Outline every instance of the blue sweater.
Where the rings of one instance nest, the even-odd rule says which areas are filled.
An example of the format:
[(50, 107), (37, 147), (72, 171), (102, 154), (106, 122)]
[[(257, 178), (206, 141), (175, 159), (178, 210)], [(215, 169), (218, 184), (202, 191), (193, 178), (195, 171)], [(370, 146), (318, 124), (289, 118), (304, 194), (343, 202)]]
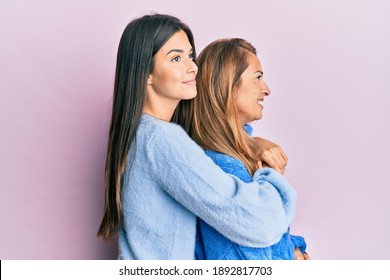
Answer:
[(121, 199), (122, 203), (123, 223), (119, 237), (119, 259), (194, 259), (197, 216), (206, 222), (229, 239), (244, 246), (263, 247), (276, 243), (286, 231), (294, 216), (296, 196), (295, 190), (287, 183), (283, 177), (271, 169), (263, 169), (256, 172), (253, 177), (253, 182), (245, 183), (236, 177), (225, 173), (204, 152), (186, 133), (180, 126), (157, 119), (147, 114), (143, 114), (133, 142), (130, 148), (122, 185)]
[[(294, 260), (294, 249), (299, 247), (303, 254), (306, 248), (306, 244), (304, 238), (299, 236), (290, 235), (289, 228), (277, 243), (271, 246), (260, 248), (242, 246), (228, 239), (218, 232), (211, 226), (202, 220), (199, 220), (196, 248), (196, 254), (198, 259), (233, 260)], [(252, 182), (252, 177), (242, 162), (235, 158), (215, 151), (208, 150), (206, 153), (211, 159), (227, 173), (231, 174), (236, 176), (245, 182)], [(246, 130), (250, 135), (253, 129), (248, 125), (244, 125)]]

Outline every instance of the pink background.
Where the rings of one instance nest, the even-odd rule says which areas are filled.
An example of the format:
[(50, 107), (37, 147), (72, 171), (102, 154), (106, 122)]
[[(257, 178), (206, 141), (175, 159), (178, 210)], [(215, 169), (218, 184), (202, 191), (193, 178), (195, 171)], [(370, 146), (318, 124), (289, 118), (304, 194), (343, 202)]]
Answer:
[(96, 233), (103, 211), (103, 175), (117, 45), (123, 29), (130, 20), (151, 11), (174, 14), (190, 25), (195, 35), (198, 52), (212, 40), (224, 37), (241, 37), (251, 41), (258, 51), (272, 95), (266, 99), (263, 120), (255, 123), (255, 133), (278, 142), (290, 157), (286, 177), (297, 187), (299, 195), (297, 214), (291, 232), (305, 235), (309, 253), (316, 259), (390, 259), (390, 186), (389, 182), (390, 104), (390, 4), (387, 0), (347, 1), (213, 1), (203, 0), (194, 2), (172, 1), (112, 1), (84, 0), (32, 1), (2, 0), (0, 6), (0, 226), (0, 259), (108, 259), (116, 257), (116, 244), (106, 244), (96, 238)]

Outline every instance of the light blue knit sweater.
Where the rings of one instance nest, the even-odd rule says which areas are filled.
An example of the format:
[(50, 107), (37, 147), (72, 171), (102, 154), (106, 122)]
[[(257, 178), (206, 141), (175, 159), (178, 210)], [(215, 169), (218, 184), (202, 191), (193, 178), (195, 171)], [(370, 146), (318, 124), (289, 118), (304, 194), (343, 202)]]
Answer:
[(294, 189), (276, 172), (269, 168), (258, 170), (253, 177), (254, 182), (245, 183), (237, 178), (222, 171), (186, 133), (180, 126), (157, 119), (147, 114), (143, 114), (134, 140), (130, 149), (122, 187), (123, 225), (119, 238), (119, 259), (195, 259), (196, 216), (200, 217), (219, 232), (231, 240), (243, 246), (262, 247), (276, 243), (287, 229), (293, 218), (295, 211), (296, 194)]

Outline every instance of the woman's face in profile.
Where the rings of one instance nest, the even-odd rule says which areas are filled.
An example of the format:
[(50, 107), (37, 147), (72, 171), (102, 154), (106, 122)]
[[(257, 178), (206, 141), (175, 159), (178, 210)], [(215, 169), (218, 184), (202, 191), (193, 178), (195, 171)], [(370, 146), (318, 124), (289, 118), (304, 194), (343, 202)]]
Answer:
[(262, 115), (264, 98), (270, 94), (270, 91), (264, 80), (263, 75), (263, 71), (259, 60), (255, 54), (251, 53), (248, 56), (248, 66), (241, 76), (241, 82), (236, 92), (236, 103), (239, 113), (241, 119), (242, 125), (252, 121), (261, 119)]
[(177, 103), (177, 100), (194, 98), (197, 94), (195, 77), (197, 72), (197, 67), (194, 62), (193, 53), (193, 49), (188, 39), (187, 35), (184, 31), (180, 30), (173, 35), (162, 47), (156, 54), (154, 58), (154, 68), (148, 79), (148, 86), (161, 101), (173, 100)]

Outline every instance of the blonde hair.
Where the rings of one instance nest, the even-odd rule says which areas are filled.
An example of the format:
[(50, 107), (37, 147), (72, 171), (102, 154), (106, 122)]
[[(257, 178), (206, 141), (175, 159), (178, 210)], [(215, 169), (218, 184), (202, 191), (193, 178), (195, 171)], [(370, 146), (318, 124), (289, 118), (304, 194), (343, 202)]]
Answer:
[(235, 99), (236, 92), (241, 83), (241, 76), (248, 66), (248, 56), (251, 53), (256, 55), (256, 50), (251, 44), (244, 40), (239, 38), (225, 39), (215, 41), (208, 45), (201, 53), (197, 59), (198, 70), (197, 79), (197, 89), (198, 93), (193, 102), (193, 118), (189, 132), (194, 140), (205, 149), (212, 150), (231, 156), (241, 161), (252, 175), (258, 169), (257, 158), (255, 151), (255, 141), (244, 130), (240, 121), (239, 115)]

